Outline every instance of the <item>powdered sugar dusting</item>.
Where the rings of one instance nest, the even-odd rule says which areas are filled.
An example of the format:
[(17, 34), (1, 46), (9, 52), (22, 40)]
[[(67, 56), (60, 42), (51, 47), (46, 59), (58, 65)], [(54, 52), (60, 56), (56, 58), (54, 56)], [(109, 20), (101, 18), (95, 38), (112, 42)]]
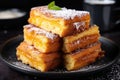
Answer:
[(76, 22), (72, 24), (74, 25), (72, 26), (74, 26), (78, 31), (81, 26), (85, 26), (85, 22)]
[(32, 53), (37, 53), (35, 54), (31, 54), (34, 55), (41, 53), (36, 49), (36, 47), (35, 49), (33, 45), (29, 45), (26, 47), (32, 51)]
[(19, 69), (19, 67), (23, 69), (36, 70), (32, 68), (27, 65), (20, 62), (12, 62), (12, 64), (16, 65)]
[(75, 44), (80, 44), (80, 40), (77, 40), (77, 42), (76, 40), (74, 44), (77, 45)]
[(28, 49), (34, 49), (34, 47), (30, 45), (26, 47), (30, 48)]
[(24, 28), (27, 28), (30, 32), (33, 31), (37, 34), (42, 34), (46, 36), (48, 38), (52, 39), (53, 41), (53, 39), (58, 37), (59, 36), (50, 32), (48, 32), (42, 29), (38, 28), (33, 25), (29, 24), (30, 25), (25, 25)]
[(78, 11), (74, 9), (61, 8), (63, 9), (61, 10), (46, 10), (46, 12), (48, 12), (52, 13), (54, 17), (61, 17), (65, 19), (75, 19), (73, 18), (77, 16), (80, 17), (85, 16), (85, 15), (90, 13), (86, 11)]
[[(101, 67), (99, 65), (93, 66), (94, 65), (90, 65), (86, 66), (80, 69), (80, 71), (85, 71), (95, 69)], [(105, 64), (104, 63), (104, 65), (105, 65)]]
[[(60, 9), (62, 10), (49, 10), (47, 6), (41, 6), (39, 7), (35, 7), (31, 9), (33, 10), (34, 8), (37, 12), (38, 11), (39, 14), (39, 11), (43, 13), (44, 14), (52, 14), (53, 17), (61, 18), (66, 19), (75, 19), (73, 18), (77, 16), (78, 17), (82, 17), (90, 13), (87, 11), (83, 11), (72, 9), (68, 9), (64, 7)], [(40, 15), (36, 13), (34, 13), (37, 15)]]

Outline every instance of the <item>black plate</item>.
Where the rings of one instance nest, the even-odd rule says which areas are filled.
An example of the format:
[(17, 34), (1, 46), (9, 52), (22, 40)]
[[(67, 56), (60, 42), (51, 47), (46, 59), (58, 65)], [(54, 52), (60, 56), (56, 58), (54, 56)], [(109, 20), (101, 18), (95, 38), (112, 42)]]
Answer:
[(21, 42), (23, 41), (23, 36), (21, 35), (10, 39), (3, 44), (0, 51), (1, 52), (0, 55), (1, 59), (9, 66), (10, 66), (10, 67), (22, 72), (33, 75), (39, 76), (54, 77), (71, 77), (82, 76), (84, 75), (93, 73), (101, 71), (108, 68), (110, 66), (115, 62), (116, 62), (119, 57), (119, 47), (112, 41), (106, 38), (102, 37), (101, 36), (100, 41), (102, 44), (102, 49), (105, 50), (106, 54), (105, 52), (105, 56), (104, 58), (97, 61), (93, 64), (90, 65), (78, 70), (70, 71), (65, 70), (67, 69), (62, 68), (58, 68), (54, 70), (46, 72), (41, 72), (37, 70), (30, 67), (29, 66), (22, 63), (16, 59), (16, 48), (20, 43)]

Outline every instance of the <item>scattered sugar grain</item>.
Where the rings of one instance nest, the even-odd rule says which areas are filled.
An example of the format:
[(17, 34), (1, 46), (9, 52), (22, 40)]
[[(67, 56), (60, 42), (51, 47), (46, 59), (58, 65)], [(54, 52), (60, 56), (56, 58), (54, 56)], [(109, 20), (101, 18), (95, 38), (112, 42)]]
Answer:
[(80, 11), (73, 9), (62, 8), (62, 10), (47, 10), (44, 12), (49, 12), (53, 14), (54, 17), (60, 17), (61, 19), (61, 17), (65, 19), (75, 19), (73, 18), (77, 16), (78, 17), (82, 17), (86, 15), (87, 14), (89, 14), (89, 12), (85, 11)]
[(43, 34), (47, 37), (53, 40), (54, 38), (58, 37), (58, 36), (52, 33), (39, 28), (35, 27), (32, 25), (25, 25), (27, 26), (23, 26), (29, 29), (29, 32), (34, 31), (37, 33), (35, 34)]
[[(31, 9), (36, 9), (36, 11), (40, 12), (38, 11), (40, 11), (44, 14), (48, 13), (49, 15), (49, 13), (53, 15), (55, 17), (62, 18), (67, 20), (68, 19), (75, 19), (73, 18), (77, 16), (78, 17), (82, 17), (86, 15), (86, 14), (90, 14), (89, 13), (88, 11), (83, 11), (72, 9), (68, 9), (65, 7), (61, 8), (61, 10), (49, 10), (47, 6), (42, 6), (44, 7), (35, 7)], [(40, 14), (37, 14), (37, 12), (34, 14), (38, 15)]]
[[(114, 64), (110, 69), (110, 72), (105, 74), (102, 76), (97, 76), (97, 74), (94, 78), (94, 76), (91, 78), (89, 79), (94, 80), (120, 80), (120, 65), (118, 63)], [(104, 72), (103, 71), (103, 73), (104, 73)]]
[(34, 69), (30, 67), (25, 64), (24, 64), (21, 62), (12, 62), (12, 64), (14, 64), (18, 66), (19, 67), (26, 69), (32, 70)]
[(80, 30), (78, 29), (82, 26), (85, 26), (85, 22), (77, 22), (73, 23), (73, 26), (77, 29), (75, 30)]

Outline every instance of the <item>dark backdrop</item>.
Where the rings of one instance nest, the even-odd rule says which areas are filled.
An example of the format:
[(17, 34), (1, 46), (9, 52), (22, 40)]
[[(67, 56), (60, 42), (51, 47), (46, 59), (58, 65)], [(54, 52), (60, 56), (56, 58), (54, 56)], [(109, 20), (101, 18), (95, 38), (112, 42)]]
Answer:
[[(27, 10), (31, 9), (30, 8), (35, 6), (46, 5), (50, 2), (53, 1), (53, 0), (0, 0), (0, 8), (11, 8), (16, 7), (21, 8)], [(81, 9), (79, 10), (83, 9), (83, 4), (82, 4), (84, 0), (54, 0), (55, 1), (58, 6), (70, 8), (79, 9)], [(116, 4), (115, 5), (116, 7), (120, 7), (120, 0), (116, 0)]]
[[(36, 6), (45, 5), (46, 5), (50, 2), (54, 0), (0, 0), (0, 8), (9, 8), (13, 7), (11, 8), (16, 7), (28, 10), (32, 7)], [(56, 0), (55, 0), (56, 4), (57, 5), (62, 7), (73, 8), (78, 9), (82, 9), (82, 4), (83, 0), (58, 0), (60, 1)]]

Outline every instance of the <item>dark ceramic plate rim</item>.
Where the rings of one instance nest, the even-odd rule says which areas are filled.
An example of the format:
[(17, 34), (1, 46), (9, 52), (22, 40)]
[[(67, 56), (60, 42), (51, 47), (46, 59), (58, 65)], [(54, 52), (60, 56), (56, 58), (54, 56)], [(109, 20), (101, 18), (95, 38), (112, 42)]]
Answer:
[[(71, 74), (71, 75), (76, 76), (75, 74), (80, 74), (78, 75), (82, 74), (80, 75), (88, 74), (92, 72), (97, 72), (103, 70), (108, 67), (109, 67), (114, 63), (117, 61), (120, 56), (119, 52), (120, 52), (119, 50), (118, 52), (118, 56), (117, 56), (110, 62), (106, 65), (104, 65), (100, 67), (96, 68), (86, 71), (78, 71), (80, 70), (76, 71), (78, 70), (72, 71), (68, 71), (60, 72), (62, 71), (59, 72), (55, 71), (57, 72), (51, 71), (46, 72), (34, 71), (29, 71), (25, 69), (21, 69), (19, 65), (19, 67), (16, 65), (10, 63), (3, 58), (1, 54), (3, 53), (1, 53), (3, 48), (7, 45), (6, 44), (14, 40), (15, 39), (23, 37), (23, 35), (18, 35), (18, 36), (11, 38), (3, 43), (0, 48), (0, 57), (2, 60), (3, 61), (10, 67), (16, 69), (18, 71), (23, 72), (28, 74), (37, 75), (35, 74), (40, 75), (41, 75), (41, 74), (50, 76), (53, 75), (51, 76), (58, 75), (62, 75), (67, 76)], [(112, 44), (117, 47), (119, 48), (117, 44), (111, 40), (104, 37), (99, 38), (107, 41), (108, 41), (108, 43)]]

